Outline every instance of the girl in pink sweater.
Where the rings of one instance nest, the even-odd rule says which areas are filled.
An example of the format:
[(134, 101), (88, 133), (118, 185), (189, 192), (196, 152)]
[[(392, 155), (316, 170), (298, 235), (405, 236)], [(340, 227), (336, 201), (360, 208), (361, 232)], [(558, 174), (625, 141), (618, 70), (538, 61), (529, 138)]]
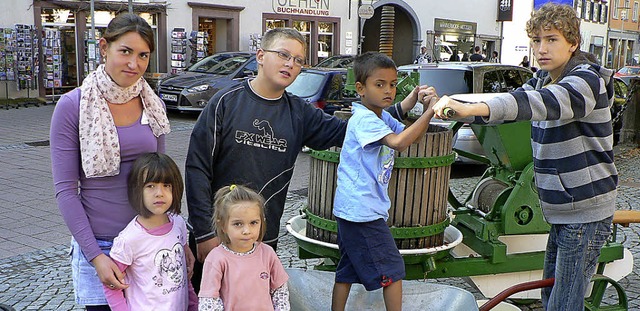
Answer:
[(224, 187), (217, 191), (214, 200), (215, 207), (214, 226), (222, 243), (208, 254), (204, 262), (201, 285), (199, 295), (199, 310), (207, 311), (216, 310), (253, 310), (257, 311), (266, 310), (290, 310), (288, 289), (287, 284), (288, 277), (274, 250), (269, 246), (261, 242), (266, 230), (264, 207), (264, 199), (257, 193), (247, 187), (233, 185)]

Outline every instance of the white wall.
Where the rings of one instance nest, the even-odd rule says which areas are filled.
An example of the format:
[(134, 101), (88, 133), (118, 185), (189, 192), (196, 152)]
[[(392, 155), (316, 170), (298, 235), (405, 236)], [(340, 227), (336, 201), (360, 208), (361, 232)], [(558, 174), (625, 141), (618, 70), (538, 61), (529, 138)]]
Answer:
[(527, 20), (529, 19), (533, 6), (533, 0), (516, 0), (513, 5), (513, 20), (510, 22), (504, 22), (502, 54), (501, 62), (505, 64), (519, 65), (522, 61), (524, 56), (528, 56), (533, 66), (533, 56), (530, 52), (530, 41), (525, 29)]
[[(446, 19), (477, 23), (477, 34), (500, 36), (499, 22), (496, 22), (497, 16), (497, 4), (499, 0), (452, 0), (436, 1), (414, 0), (406, 0), (405, 2), (410, 5), (417, 14), (420, 20), (421, 28), (421, 37), (424, 41), (427, 31), (434, 30), (434, 22), (435, 18)], [(523, 0), (517, 0), (518, 2)]]
[(0, 27), (6, 28), (13, 27), (15, 23), (24, 24), (34, 24), (34, 13), (33, 8), (32, 1), (24, 0), (0, 0), (0, 5), (2, 5), (2, 10), (0, 13)]

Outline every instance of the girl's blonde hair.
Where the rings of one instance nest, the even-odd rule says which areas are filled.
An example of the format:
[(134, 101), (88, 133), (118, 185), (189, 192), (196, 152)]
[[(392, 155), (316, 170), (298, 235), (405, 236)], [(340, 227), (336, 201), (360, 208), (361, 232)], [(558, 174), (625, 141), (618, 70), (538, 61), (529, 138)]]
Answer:
[(223, 230), (229, 219), (230, 210), (232, 206), (242, 202), (254, 202), (259, 206), (260, 210), (261, 225), (259, 237), (258, 237), (257, 241), (262, 241), (266, 232), (266, 222), (264, 208), (265, 203), (262, 196), (250, 188), (240, 185), (231, 185), (229, 186), (224, 186), (217, 191), (214, 198), (214, 206), (215, 208), (212, 227), (216, 230), (217, 235), (222, 243), (229, 244), (230, 240), (228, 236)]
[(143, 194), (145, 185), (150, 182), (171, 184), (172, 188), (172, 201), (171, 205), (167, 211), (177, 215), (181, 213), (181, 202), (184, 186), (182, 177), (178, 167), (174, 161), (167, 155), (155, 152), (141, 155), (134, 163), (128, 177), (127, 189), (129, 202), (132, 207), (137, 213), (143, 217), (148, 217), (153, 214), (145, 207)]

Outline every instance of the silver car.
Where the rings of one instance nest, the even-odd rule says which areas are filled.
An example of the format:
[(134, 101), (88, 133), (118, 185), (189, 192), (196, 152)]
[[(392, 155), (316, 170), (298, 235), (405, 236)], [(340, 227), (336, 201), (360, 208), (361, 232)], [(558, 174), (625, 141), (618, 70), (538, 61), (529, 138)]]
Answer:
[[(398, 69), (400, 75), (416, 71), (420, 74), (420, 85), (435, 86), (439, 96), (447, 95), (477, 93), (500, 93), (509, 92), (519, 87), (532, 77), (533, 73), (528, 68), (510, 65), (494, 63), (462, 62), (448, 62), (436, 64), (417, 64), (401, 66)], [(465, 124), (458, 131), (454, 141), (453, 148), (479, 155), (484, 155), (484, 151), (470, 126)], [(459, 155), (455, 162), (469, 164), (481, 164), (481, 162)], [(449, 126), (451, 122), (433, 119), (431, 123), (444, 126)]]

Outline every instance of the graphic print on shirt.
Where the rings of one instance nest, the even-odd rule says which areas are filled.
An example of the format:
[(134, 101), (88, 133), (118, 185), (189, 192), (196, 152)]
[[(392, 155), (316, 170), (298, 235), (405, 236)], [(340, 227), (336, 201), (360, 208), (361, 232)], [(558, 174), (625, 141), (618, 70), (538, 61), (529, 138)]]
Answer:
[(269, 278), (269, 274), (267, 272), (263, 272), (260, 274), (260, 278), (264, 280), (270, 279)]
[(393, 168), (394, 162), (394, 150), (385, 146), (381, 147), (379, 155), (379, 159), (381, 159), (382, 166), (380, 172), (378, 176), (378, 182), (384, 184), (388, 184), (390, 180)]
[[(183, 247), (180, 243), (176, 243), (172, 249), (162, 249), (157, 252), (154, 259), (154, 262), (157, 269), (157, 275), (153, 276), (154, 284), (159, 287), (169, 287), (167, 288), (163, 288), (163, 293), (165, 295), (178, 290), (184, 285), (184, 281), (183, 260), (184, 260)], [(165, 284), (165, 280), (168, 280), (167, 284)]]
[(252, 124), (256, 131), (257, 132), (249, 132), (240, 130), (236, 130), (235, 139), (237, 143), (264, 149), (272, 150), (280, 152), (286, 152), (287, 148), (287, 143), (286, 139), (280, 139), (276, 138), (272, 127), (268, 121), (255, 119)]

